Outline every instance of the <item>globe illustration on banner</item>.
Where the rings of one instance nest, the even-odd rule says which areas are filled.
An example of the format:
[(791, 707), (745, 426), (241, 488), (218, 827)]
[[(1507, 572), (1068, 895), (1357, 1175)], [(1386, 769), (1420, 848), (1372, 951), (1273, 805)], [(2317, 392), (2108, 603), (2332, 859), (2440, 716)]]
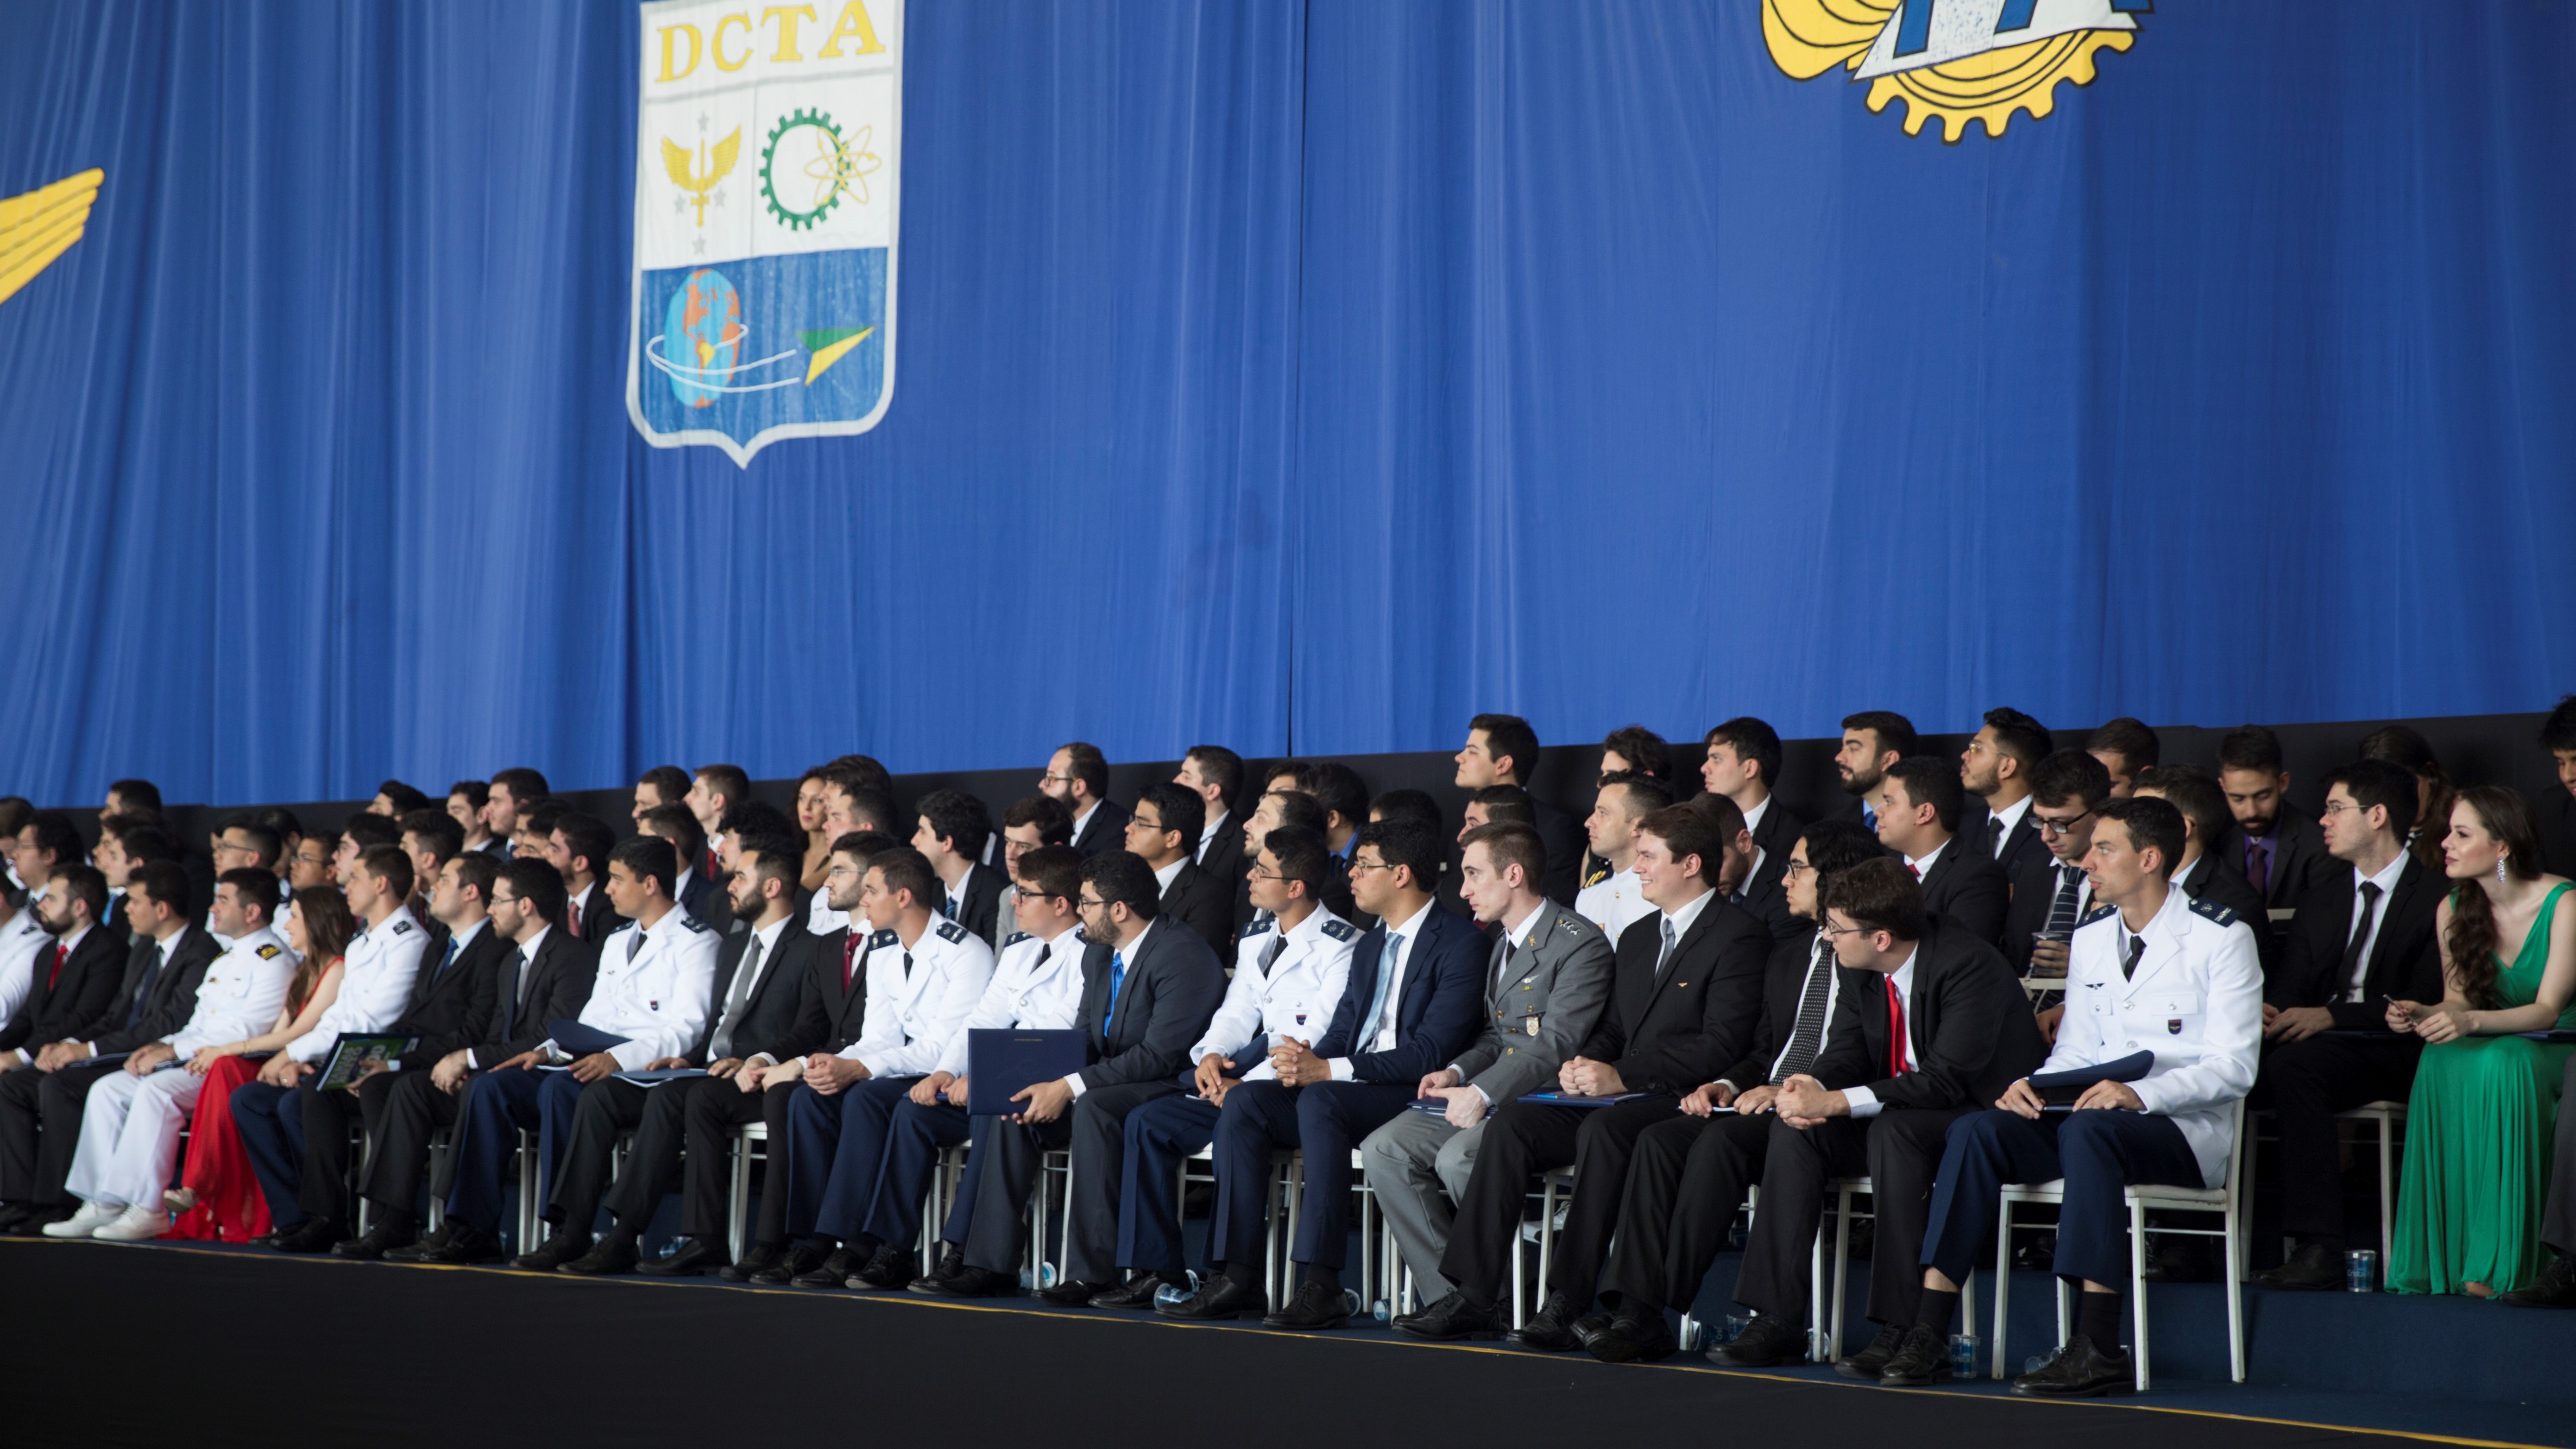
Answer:
[(667, 306), (658, 364), (668, 376), (676, 399), (693, 408), (706, 408), (728, 389), (745, 335), (740, 299), (727, 277), (713, 269), (694, 270), (674, 291)]

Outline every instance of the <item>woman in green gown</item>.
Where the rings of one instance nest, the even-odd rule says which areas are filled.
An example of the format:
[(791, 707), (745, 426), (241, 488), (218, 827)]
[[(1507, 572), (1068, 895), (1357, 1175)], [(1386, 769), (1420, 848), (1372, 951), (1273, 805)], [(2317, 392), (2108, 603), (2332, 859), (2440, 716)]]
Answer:
[(2531, 811), (2519, 793), (2489, 786), (2462, 791), (2451, 813), (2442, 851), (2454, 890), (2436, 916), (2446, 989), (2440, 1003), (2390, 1002), (2390, 1029), (2413, 1032), (2426, 1041), (2408, 1105), (2406, 1157), (2387, 1285), (2394, 1292), (2494, 1295), (2524, 1284), (2536, 1272), (2538, 1226), (2546, 1197), (2564, 1062), (2576, 1045), (2538, 1042), (2518, 1033), (2576, 1026), (2576, 898), (2567, 879), (2542, 873)]

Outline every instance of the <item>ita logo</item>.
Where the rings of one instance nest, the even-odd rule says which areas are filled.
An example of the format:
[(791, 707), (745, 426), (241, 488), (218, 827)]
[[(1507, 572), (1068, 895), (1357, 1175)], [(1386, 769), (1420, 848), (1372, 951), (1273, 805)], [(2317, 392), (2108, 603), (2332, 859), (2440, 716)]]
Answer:
[(1869, 82), (1867, 106), (1878, 113), (1900, 98), (1906, 105), (1905, 133), (1917, 136), (1937, 118), (1945, 143), (1959, 143), (1971, 122), (1981, 123), (1990, 138), (2002, 136), (2016, 111), (2041, 119), (2051, 113), (2059, 83), (2089, 84), (2096, 74), (2096, 57), (2103, 51), (2125, 51), (2135, 43), (2140, 15), (2152, 12), (2152, 0), (1763, 0), (1763, 28), (1770, 55), (1781, 70), (1797, 81), (1813, 79), (1840, 65), (1854, 82)]
[(903, 18), (902, 0), (822, 0), (814, 6), (753, 5), (738, 0), (661, 0), (643, 5), (628, 404), (633, 424), (653, 446), (715, 445), (742, 466), (774, 439), (865, 432), (885, 415), (894, 381)]

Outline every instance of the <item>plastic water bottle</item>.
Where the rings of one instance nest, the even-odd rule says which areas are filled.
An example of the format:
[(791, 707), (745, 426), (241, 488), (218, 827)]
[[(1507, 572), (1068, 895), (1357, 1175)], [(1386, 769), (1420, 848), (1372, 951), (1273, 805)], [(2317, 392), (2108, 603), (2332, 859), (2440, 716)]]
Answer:
[(2378, 1265), (2378, 1254), (2376, 1250), (2363, 1249), (2347, 1251), (2347, 1291), (2355, 1293), (2371, 1293), (2377, 1291)]
[(1185, 1270), (1187, 1286), (1176, 1283), (1166, 1283), (1157, 1288), (1154, 1301), (1158, 1307), (1175, 1306), (1189, 1301), (1198, 1292), (1199, 1280), (1196, 1270)]
[(1954, 1377), (1962, 1379), (1973, 1379), (1976, 1374), (1978, 1339), (1972, 1334), (1954, 1334), (1948, 1337)]
[(1345, 1312), (1355, 1318), (1360, 1317), (1368, 1306), (1356, 1290), (1344, 1289)]
[(1391, 1299), (1384, 1297), (1375, 1299), (1371, 1306), (1371, 1317), (1380, 1325), (1390, 1325), (1393, 1314)]

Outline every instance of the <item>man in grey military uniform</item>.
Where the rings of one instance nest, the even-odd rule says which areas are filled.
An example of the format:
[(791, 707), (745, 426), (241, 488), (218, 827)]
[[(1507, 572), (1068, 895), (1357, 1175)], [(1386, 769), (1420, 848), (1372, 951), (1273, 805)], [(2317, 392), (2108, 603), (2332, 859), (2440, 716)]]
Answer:
[[(1480, 924), (1501, 923), (1506, 935), (1495, 943), (1487, 973), (1485, 1025), (1478, 1038), (1449, 1067), (1422, 1078), (1417, 1108), (1400, 1113), (1362, 1142), (1363, 1169), (1425, 1303), (1446, 1296), (1453, 1286), (1437, 1271), (1450, 1235), (1454, 1200), (1465, 1191), (1488, 1113), (1525, 1093), (1554, 1085), (1559, 1069), (1591, 1032), (1609, 999), (1615, 952), (1599, 928), (1542, 894), (1546, 854), (1536, 829), (1522, 822), (1499, 822), (1478, 827), (1463, 837), (1460, 893)], [(1446, 1102), (1445, 1112), (1434, 1114), (1419, 1103)]]

